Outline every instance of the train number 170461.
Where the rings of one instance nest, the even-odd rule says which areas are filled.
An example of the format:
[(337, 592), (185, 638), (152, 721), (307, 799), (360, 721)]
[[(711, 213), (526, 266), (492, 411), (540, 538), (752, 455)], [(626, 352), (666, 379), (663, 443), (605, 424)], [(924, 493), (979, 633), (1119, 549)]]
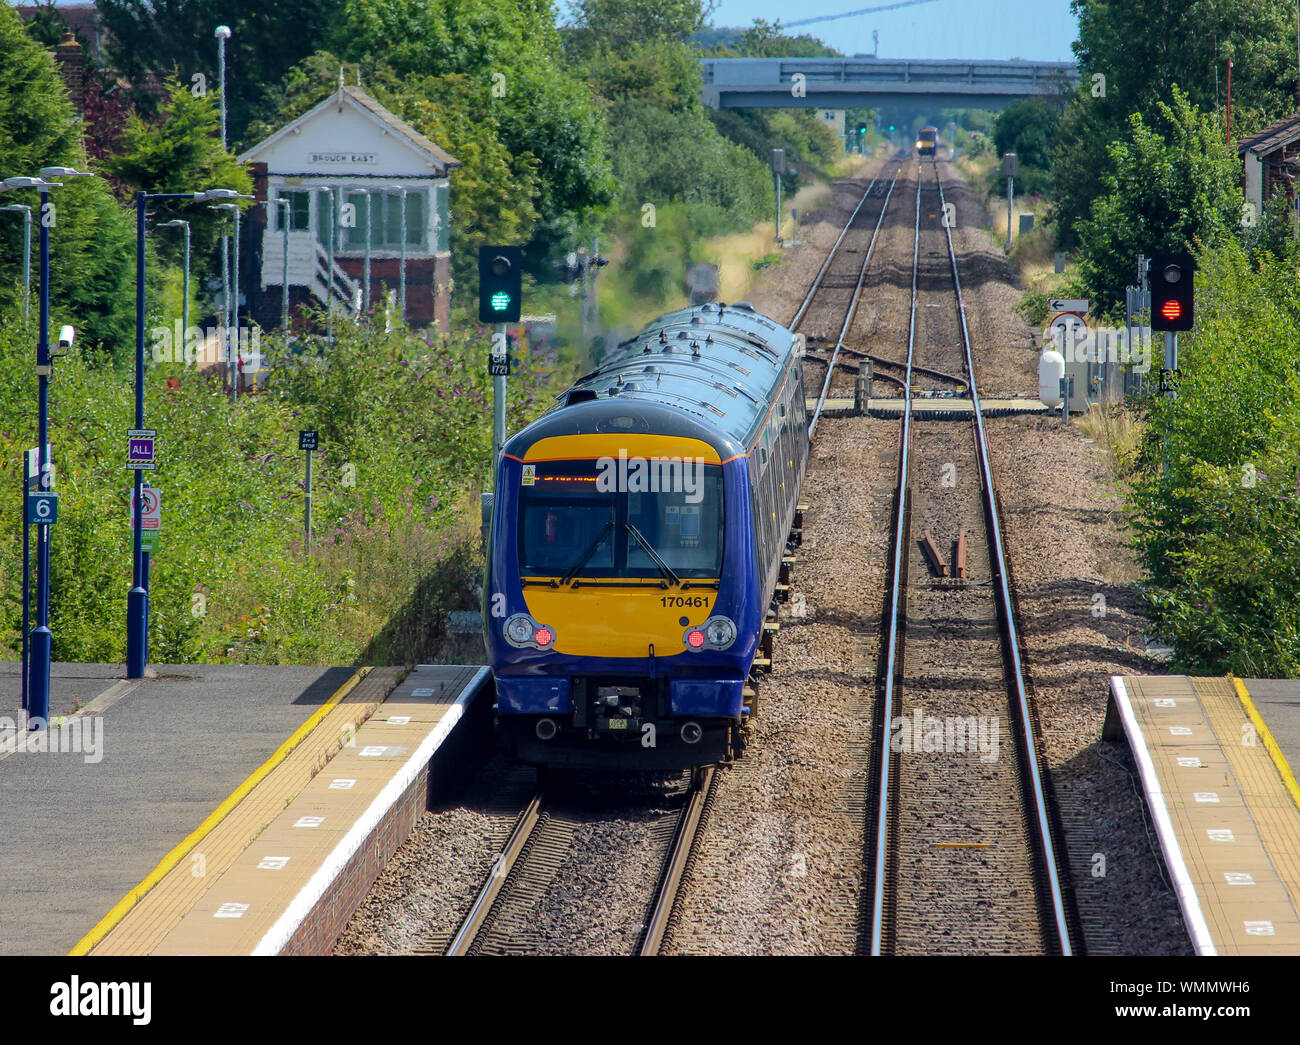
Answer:
[(661, 598), (661, 604), (665, 607), (674, 607), (683, 608), (687, 607), (706, 608), (711, 604), (708, 596), (668, 596)]

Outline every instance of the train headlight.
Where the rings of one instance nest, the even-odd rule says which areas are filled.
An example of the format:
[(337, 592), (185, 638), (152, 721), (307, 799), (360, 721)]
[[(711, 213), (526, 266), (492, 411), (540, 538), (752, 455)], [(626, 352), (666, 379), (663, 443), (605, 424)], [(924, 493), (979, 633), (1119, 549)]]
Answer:
[(704, 624), (687, 629), (683, 636), (684, 644), (688, 650), (695, 651), (706, 649), (725, 649), (733, 644), (737, 636), (737, 628), (735, 622), (724, 616), (709, 618)]
[(546, 650), (553, 648), (557, 636), (553, 628), (539, 623), (525, 613), (519, 613), (508, 618), (503, 627), (503, 635), (508, 643), (518, 648), (531, 648)]
[(506, 639), (513, 645), (522, 647), (530, 644), (532, 639), (535, 625), (531, 618), (524, 614), (516, 614), (506, 621), (503, 630)]
[(737, 628), (733, 621), (725, 617), (714, 617), (707, 621), (704, 627), (706, 636), (710, 645), (720, 649), (729, 647), (735, 640), (737, 633)]

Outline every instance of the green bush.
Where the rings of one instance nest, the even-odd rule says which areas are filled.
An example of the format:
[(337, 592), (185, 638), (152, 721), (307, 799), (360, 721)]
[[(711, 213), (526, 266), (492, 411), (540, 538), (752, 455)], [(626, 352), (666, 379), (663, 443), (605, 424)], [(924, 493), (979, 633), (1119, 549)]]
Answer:
[(1294, 677), (1300, 674), (1300, 391), (1300, 297), (1292, 264), (1266, 257), (1256, 268), (1242, 247), (1232, 242), (1199, 256), (1196, 330), (1180, 338), (1181, 385), (1177, 398), (1151, 401), (1132, 496), (1136, 517), (1136, 546), (1149, 576), (1148, 596), (1156, 629), (1176, 648), (1180, 664), (1192, 672)]
[[(479, 560), (476, 493), (490, 478), (492, 413), (482, 333), (463, 330), (430, 344), (402, 329), (388, 333), (341, 323), (332, 348), (311, 337), (298, 339), (294, 355), (270, 343), (270, 390), (232, 403), (216, 382), (180, 365), (155, 364), (148, 375), (146, 421), (159, 432), (160, 466), (151, 478), (163, 491), (163, 529), (151, 573), (151, 659), (157, 662), (351, 663), (371, 657), (422, 655), (451, 609), (474, 607)], [(51, 434), (61, 515), (53, 531), (52, 616), (56, 659), (121, 662), (124, 651), (125, 600), (130, 581), (129, 474), (122, 464), (124, 434), (133, 424), (131, 385), (122, 374), (74, 354), (58, 362), (51, 388)], [(0, 472), (17, 492), (22, 449), (34, 444), (34, 387), (29, 348), (10, 322), (0, 324)], [(510, 426), (514, 431), (536, 416), (565, 382), (550, 358), (527, 358), (510, 383)], [(0, 642), (12, 655), (20, 644), (20, 528), (0, 528)], [(304, 458), (295, 435), (300, 428), (317, 428), (322, 441), (314, 461), (314, 548), (308, 554), (303, 541)]]

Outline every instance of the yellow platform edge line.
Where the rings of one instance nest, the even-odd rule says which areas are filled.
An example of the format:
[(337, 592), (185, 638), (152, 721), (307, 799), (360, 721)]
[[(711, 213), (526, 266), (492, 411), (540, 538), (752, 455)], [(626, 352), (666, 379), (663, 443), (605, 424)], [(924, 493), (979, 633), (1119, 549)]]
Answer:
[(1284, 754), (1268, 729), (1262, 717), (1255, 706), (1243, 681), (1235, 676), (1230, 676), (1238, 697), (1255, 729), (1261, 738), (1280, 775), (1285, 786), (1298, 808), (1300, 808), (1300, 786)]
[(272, 755), (248, 777), (190, 834), (168, 853), (149, 875), (125, 896), (68, 952), (68, 956), (84, 956), (103, 939), (152, 888), (181, 861), (185, 855), (221, 822), (240, 801), (297, 747), (316, 727), (373, 669), (368, 665), (359, 669), (335, 691), (328, 701), (316, 710)]

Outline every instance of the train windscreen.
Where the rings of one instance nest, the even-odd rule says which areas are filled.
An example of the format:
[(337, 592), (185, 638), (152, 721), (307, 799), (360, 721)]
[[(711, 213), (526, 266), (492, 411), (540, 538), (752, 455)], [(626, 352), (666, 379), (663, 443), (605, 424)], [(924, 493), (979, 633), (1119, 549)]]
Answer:
[(524, 465), (518, 524), (520, 568), (523, 575), (552, 577), (715, 578), (720, 575), (723, 544), (722, 468), (693, 460), (637, 459), (614, 461), (614, 467), (595, 461), (551, 461)]

